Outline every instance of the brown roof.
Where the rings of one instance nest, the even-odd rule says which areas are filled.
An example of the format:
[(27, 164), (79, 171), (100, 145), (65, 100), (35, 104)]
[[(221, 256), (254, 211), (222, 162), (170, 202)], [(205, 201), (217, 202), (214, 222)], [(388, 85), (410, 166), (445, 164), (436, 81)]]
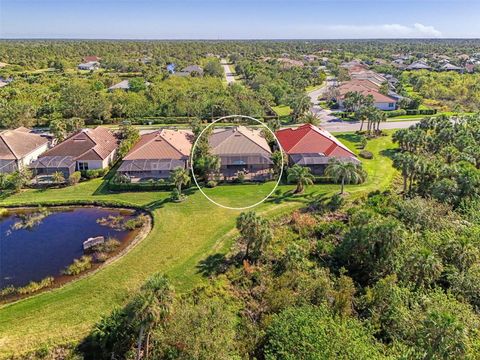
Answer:
[(0, 132), (0, 159), (7, 160), (17, 160), (22, 158), (42, 146), (48, 143), (48, 139), (39, 135), (29, 132), (29, 130), (23, 127), (12, 130), (7, 130)]
[(97, 61), (101, 60), (101, 58), (96, 56), (85, 56), (83, 59), (84, 62), (99, 62)]
[(163, 129), (155, 132), (143, 135), (139, 141), (124, 158), (124, 160), (165, 159), (184, 159), (189, 157), (192, 145), (193, 135), (189, 132)]
[(118, 141), (111, 131), (103, 127), (98, 127), (94, 129), (86, 129), (73, 135), (44, 154), (47, 156), (73, 156), (77, 160), (105, 160), (118, 146)]
[(340, 98), (344, 98), (347, 93), (352, 92), (356, 92), (360, 93), (365, 96), (371, 95), (376, 103), (381, 102), (391, 103), (392, 102), (396, 102), (396, 100), (379, 92), (379, 87), (375, 85), (375, 84), (368, 80), (354, 80), (346, 82), (339, 86), (338, 91), (339, 89)]
[(270, 154), (271, 150), (266, 140), (261, 134), (260, 130), (252, 130), (242, 126), (237, 126), (239, 127), (229, 128), (215, 132), (209, 137), (209, 142), (214, 154), (218, 155), (249, 154)]

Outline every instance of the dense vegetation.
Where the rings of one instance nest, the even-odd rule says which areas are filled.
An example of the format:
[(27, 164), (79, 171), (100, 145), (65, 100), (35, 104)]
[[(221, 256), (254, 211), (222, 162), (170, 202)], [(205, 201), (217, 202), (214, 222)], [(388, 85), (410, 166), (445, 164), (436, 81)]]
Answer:
[[(456, 72), (438, 72), (420, 71), (407, 73), (403, 77), (404, 83), (411, 85), (415, 93), (425, 99), (424, 103), (429, 106), (434, 106), (442, 109), (446, 111), (452, 110), (457, 111), (476, 112), (480, 111), (480, 74), (460, 74)], [(412, 94), (405, 93), (407, 96)]]

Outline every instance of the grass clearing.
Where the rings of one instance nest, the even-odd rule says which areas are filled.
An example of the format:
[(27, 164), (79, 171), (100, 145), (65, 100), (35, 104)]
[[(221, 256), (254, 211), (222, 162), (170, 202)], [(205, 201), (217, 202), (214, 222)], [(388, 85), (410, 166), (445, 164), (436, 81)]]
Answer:
[(291, 114), (292, 113), (292, 109), (289, 106), (285, 105), (280, 105), (278, 106), (272, 107), (272, 109), (277, 115), (278, 116), (287, 116)]
[[(147, 278), (154, 272), (164, 272), (171, 278), (178, 292), (186, 291), (206, 280), (201, 272), (209, 267), (210, 256), (227, 252), (235, 237), (235, 221), (240, 212), (221, 208), (211, 203), (197, 190), (190, 190), (186, 201), (182, 203), (172, 203), (168, 201), (169, 193), (161, 192), (110, 193), (104, 190), (101, 179), (95, 179), (72, 187), (46, 190), (27, 190), (1, 200), (0, 205), (19, 205), (87, 200), (119, 202), (125, 205), (144, 206), (152, 211), (154, 223), (151, 233), (126, 255), (97, 272), (59, 288), (13, 303), (0, 307), (0, 358), (35, 350), (42, 346), (52, 346), (77, 341), (89, 331), (94, 323), (117, 307), (122, 306)], [(367, 149), (375, 155), (373, 160), (362, 160), (369, 175), (367, 182), (360, 185), (347, 185), (346, 190), (351, 197), (362, 196), (365, 192), (387, 188), (395, 176), (390, 157), (394, 147), (390, 135), (368, 141)], [(279, 186), (280, 191), (254, 210), (269, 217), (294, 210), (317, 196), (330, 195), (339, 190), (339, 184), (309, 186), (302, 195), (292, 195), (293, 184)], [(210, 190), (219, 198), (234, 202), (253, 202), (260, 195), (252, 189), (266, 190), (259, 185), (238, 185), (234, 186), (221, 186)], [(358, 153), (357, 144), (360, 140), (359, 136), (351, 133), (337, 135), (349, 148)]]

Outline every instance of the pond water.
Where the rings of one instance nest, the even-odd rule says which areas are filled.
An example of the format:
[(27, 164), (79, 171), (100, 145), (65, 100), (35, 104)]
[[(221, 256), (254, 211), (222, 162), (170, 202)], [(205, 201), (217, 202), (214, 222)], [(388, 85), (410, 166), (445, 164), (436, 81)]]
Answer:
[(83, 242), (89, 238), (98, 236), (113, 237), (121, 242), (121, 248), (125, 247), (128, 240), (132, 238), (133, 232), (118, 230), (108, 226), (98, 224), (96, 219), (112, 216), (122, 215), (128, 219), (134, 216), (134, 211), (129, 210), (86, 207), (76, 208), (49, 208), (43, 213), (36, 210), (10, 210), (5, 217), (0, 217), (0, 289), (12, 285), (16, 287), (24, 286), (31, 281), (39, 281), (49, 276), (60, 277), (62, 271), (76, 259), (84, 255)]

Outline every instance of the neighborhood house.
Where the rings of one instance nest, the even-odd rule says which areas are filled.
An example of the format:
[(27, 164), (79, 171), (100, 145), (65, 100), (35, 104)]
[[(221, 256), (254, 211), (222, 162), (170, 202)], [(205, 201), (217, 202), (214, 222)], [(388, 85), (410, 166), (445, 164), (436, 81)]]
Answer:
[(22, 127), (12, 130), (5, 130), (0, 132), (0, 173), (10, 173), (19, 170), (29, 165), (33, 161), (37, 159), (41, 154), (48, 150), (48, 139), (37, 134), (31, 133), (29, 129)]
[(82, 171), (100, 169), (104, 169), (111, 165), (115, 157), (118, 146), (118, 141), (111, 131), (103, 127), (98, 127), (94, 129), (85, 129), (71, 136), (42, 155), (34, 162), (30, 166), (36, 175), (50, 175), (56, 172), (62, 172), (65, 178), (69, 177), (75, 171)]
[(209, 137), (209, 143), (213, 154), (219, 156), (221, 164), (220, 173), (223, 177), (223, 179), (228, 181), (237, 179), (239, 172), (243, 173), (245, 179), (249, 180), (260, 181), (267, 180), (271, 177), (273, 163), (271, 159), (271, 150), (266, 140), (261, 134), (261, 130), (249, 129), (244, 126), (237, 126), (239, 127), (228, 128), (216, 131)]
[(87, 70), (92, 71), (90, 70), (95, 70), (99, 69), (100, 65), (100, 63), (96, 61), (90, 61), (88, 62), (82, 63), (77, 66), (78, 69), (81, 70)]
[(193, 136), (190, 132), (164, 129), (143, 135), (139, 141), (124, 158), (117, 172), (128, 177), (133, 182), (137, 182), (152, 179), (165, 179), (169, 178), (171, 171), (179, 166), (184, 169), (188, 168)]
[(303, 166), (309, 167), (312, 173), (316, 175), (322, 175), (331, 158), (335, 158), (356, 163), (360, 163), (354, 153), (327, 131), (310, 124), (306, 124), (296, 128), (292, 128), (282, 129), (276, 132), (276, 136), (285, 153), (288, 155), (289, 163), (292, 166), (296, 164)]

